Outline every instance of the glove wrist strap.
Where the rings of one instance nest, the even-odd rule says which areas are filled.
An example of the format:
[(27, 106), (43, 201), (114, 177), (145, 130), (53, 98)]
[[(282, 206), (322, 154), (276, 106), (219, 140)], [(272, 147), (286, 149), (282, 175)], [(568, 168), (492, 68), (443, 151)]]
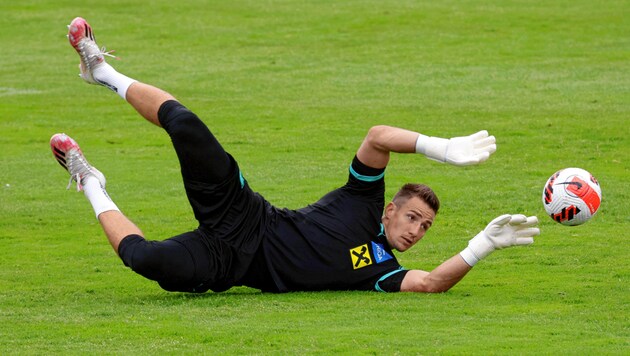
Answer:
[(495, 247), (489, 239), (484, 231), (482, 231), (469, 241), (468, 247), (461, 252), (460, 255), (465, 261), (465, 262), (471, 266), (473, 266), (482, 259), (487, 256), (495, 250)]
[(476, 265), (480, 260), (474, 253), (470, 247), (467, 247), (459, 253), (462, 258), (468, 265), (472, 267)]
[(437, 161), (442, 162), (446, 162), (446, 154), (448, 146), (449, 140), (444, 138), (435, 137), (431, 137), (421, 134), (420, 133), (417, 139), (415, 148), (416, 152), (424, 155), (428, 158)]

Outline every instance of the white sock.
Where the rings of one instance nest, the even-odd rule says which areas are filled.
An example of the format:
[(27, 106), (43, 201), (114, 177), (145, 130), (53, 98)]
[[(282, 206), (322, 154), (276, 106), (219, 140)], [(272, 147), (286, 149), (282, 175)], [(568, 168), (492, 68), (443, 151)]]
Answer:
[(114, 210), (116, 211), (120, 211), (116, 205), (111, 199), (107, 193), (104, 187), (102, 187), (99, 180), (96, 177), (90, 176), (83, 181), (83, 190), (86, 197), (90, 202), (93, 208), (97, 218), (101, 213)]
[(116, 71), (112, 66), (105, 62), (101, 65), (94, 69), (92, 73), (93, 77), (100, 82), (106, 83), (105, 86), (115, 92), (124, 99), (126, 99), (126, 93), (129, 87), (133, 83), (137, 80), (128, 77)]

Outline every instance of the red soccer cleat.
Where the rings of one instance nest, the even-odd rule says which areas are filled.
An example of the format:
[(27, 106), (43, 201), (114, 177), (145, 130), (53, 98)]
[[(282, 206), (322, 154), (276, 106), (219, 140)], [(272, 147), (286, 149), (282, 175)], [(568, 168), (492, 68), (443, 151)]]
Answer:
[(62, 133), (51, 136), (50, 145), (54, 156), (61, 166), (65, 168), (71, 175), (67, 188), (69, 189), (73, 180), (77, 182), (77, 191), (82, 190), (84, 180), (89, 176), (93, 176), (97, 178), (104, 189), (106, 180), (103, 174), (95, 168), (89, 164), (75, 140), (65, 134)]
[(104, 85), (93, 76), (93, 71), (105, 62), (104, 56), (109, 56), (115, 58), (110, 52), (106, 52), (104, 47), (100, 49), (96, 43), (92, 29), (85, 19), (77, 16), (68, 27), (68, 38), (70, 43), (80, 56), (80, 75), (87, 83)]

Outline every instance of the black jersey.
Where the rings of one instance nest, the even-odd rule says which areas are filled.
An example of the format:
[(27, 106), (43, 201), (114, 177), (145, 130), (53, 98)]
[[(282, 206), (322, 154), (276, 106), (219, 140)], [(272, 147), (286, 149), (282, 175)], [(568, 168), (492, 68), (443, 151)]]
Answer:
[(397, 291), (406, 271), (402, 269), (387, 243), (381, 221), (384, 204), (384, 170), (378, 170), (365, 166), (355, 158), (351, 164), (349, 178), (345, 185), (327, 194), (315, 203), (299, 210), (278, 209), (272, 208), (268, 225), (257, 255), (243, 284), (265, 290), (279, 292), (302, 290), (364, 290)]
[(303, 290), (348, 289), (398, 291), (406, 271), (402, 270), (388, 246), (381, 223), (384, 201), (384, 171), (365, 166), (355, 157), (351, 165), (349, 178), (346, 185), (328, 194), (314, 204), (299, 210), (277, 209), (250, 188), (240, 171), (236, 162), (222, 147), (211, 132), (196, 115), (176, 101), (166, 101), (157, 112), (160, 122), (170, 136), (179, 159), (186, 193), (195, 216), (199, 223), (199, 228), (161, 241), (148, 241), (138, 235), (130, 235), (123, 239), (118, 248), (119, 255), (125, 264), (141, 275), (156, 281), (166, 290), (191, 292), (224, 291), (235, 285), (246, 285), (266, 291), (281, 292)]

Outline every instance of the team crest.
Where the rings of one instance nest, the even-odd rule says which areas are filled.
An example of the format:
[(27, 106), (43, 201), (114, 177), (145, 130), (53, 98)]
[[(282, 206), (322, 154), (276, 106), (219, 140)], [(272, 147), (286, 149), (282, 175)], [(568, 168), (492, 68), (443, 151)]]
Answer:
[(369, 250), (368, 246), (369, 245), (366, 244), (350, 249), (350, 254), (352, 263), (354, 269), (358, 269), (372, 264), (373, 262)]

